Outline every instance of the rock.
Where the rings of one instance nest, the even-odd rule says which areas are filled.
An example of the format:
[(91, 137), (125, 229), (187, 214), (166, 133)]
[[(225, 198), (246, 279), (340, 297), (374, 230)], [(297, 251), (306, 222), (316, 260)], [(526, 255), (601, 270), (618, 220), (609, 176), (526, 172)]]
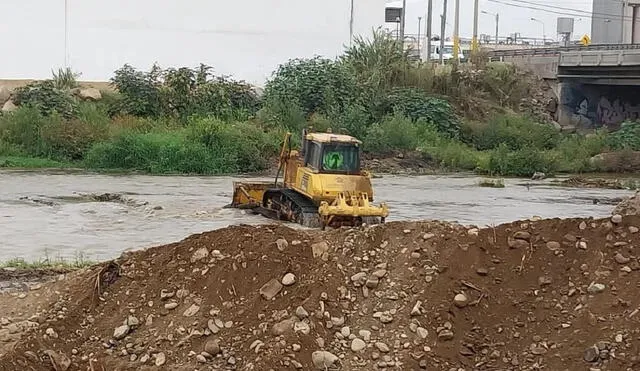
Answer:
[(365, 349), (366, 347), (366, 343), (362, 340), (358, 338), (354, 338), (351, 343), (351, 350), (354, 352), (359, 352)]
[(299, 321), (294, 323), (294, 327), (293, 328), (295, 333), (299, 332), (305, 335), (309, 334), (311, 330), (310, 326), (307, 322), (301, 321)]
[(387, 270), (385, 269), (378, 269), (372, 273), (372, 276), (377, 278), (380, 279), (384, 278), (387, 274)]
[(69, 369), (71, 362), (69, 358), (65, 354), (56, 352), (52, 350), (47, 350), (43, 353), (49, 357), (52, 366), (55, 371), (65, 371)]
[(615, 224), (620, 224), (622, 221), (622, 216), (620, 214), (616, 214), (611, 217), (611, 222)]
[(113, 335), (114, 339), (119, 340), (123, 339), (124, 338), (128, 335), (130, 330), (130, 326), (125, 324), (116, 328)]
[(530, 247), (529, 242), (526, 241), (522, 239), (508, 239), (508, 245), (510, 249), (526, 249)]
[(428, 337), (429, 331), (422, 327), (418, 327), (416, 330), (416, 332), (421, 339), (425, 339)]
[(85, 88), (80, 90), (78, 94), (79, 97), (84, 100), (88, 100), (97, 101), (102, 99), (102, 96), (101, 91), (95, 88)]
[(287, 240), (283, 239), (277, 239), (276, 242), (277, 249), (282, 252), (288, 247), (288, 243)]
[(312, 362), (315, 368), (319, 370), (327, 370), (333, 368), (339, 361), (339, 357), (327, 351), (316, 351), (312, 353)]
[(155, 363), (156, 366), (158, 367), (163, 366), (166, 362), (166, 355), (162, 352), (156, 354)]
[(533, 176), (532, 176), (531, 180), (542, 180), (546, 178), (546, 174), (542, 172), (534, 172)]
[(477, 236), (479, 235), (479, 231), (478, 228), (472, 228), (467, 231), (467, 232), (469, 236)]
[(298, 318), (302, 320), (303, 319), (305, 319), (309, 317), (309, 313), (301, 306), (298, 306), (296, 309), (295, 313)]
[(422, 302), (418, 300), (414, 306), (413, 307), (410, 313), (411, 316), (418, 316), (422, 314)]
[(183, 316), (187, 317), (191, 317), (195, 315), (200, 309), (199, 305), (193, 304), (183, 313)]
[(546, 243), (546, 247), (551, 250), (557, 250), (561, 248), (561, 244), (558, 242), (554, 241), (550, 241)]
[(11, 95), (11, 94), (10, 90), (5, 87), (0, 87), (0, 104), (2, 104), (6, 102), (10, 99)]
[(358, 334), (363, 340), (367, 342), (370, 341), (371, 337), (371, 331), (365, 330), (360, 330), (358, 333)]
[(513, 238), (519, 240), (523, 240), (529, 242), (531, 237), (531, 235), (529, 232), (523, 231), (518, 231), (514, 233)]
[(585, 221), (582, 221), (579, 225), (579, 229), (581, 230), (585, 230), (587, 229), (587, 225)]
[(583, 250), (587, 250), (588, 247), (586, 242), (581, 240), (576, 242), (576, 248)]
[(538, 279), (538, 283), (541, 287), (549, 285), (552, 283), (552, 278), (548, 276), (540, 276)]
[(165, 300), (174, 296), (175, 296), (175, 292), (168, 292), (167, 290), (163, 289), (162, 288), (160, 295), (161, 300)]
[(597, 294), (603, 292), (605, 289), (606, 288), (604, 284), (596, 283), (591, 283), (587, 290), (589, 294)]
[(282, 290), (283, 286), (279, 281), (275, 279), (271, 279), (271, 280), (262, 286), (259, 291), (260, 295), (266, 300), (270, 300), (272, 299)]
[(287, 319), (273, 325), (272, 330), (272, 334), (278, 336), (282, 335), (288, 332), (293, 330), (296, 321), (292, 319)]
[(200, 248), (194, 252), (191, 258), (191, 263), (194, 263), (207, 257), (208, 257), (209, 253), (210, 252), (206, 249), (208, 248)]
[(340, 334), (345, 338), (347, 338), (351, 335), (351, 331), (349, 327), (347, 325), (340, 330)]
[(215, 357), (216, 356), (220, 353), (220, 345), (217, 340), (208, 340), (204, 345), (204, 351), (210, 354)]
[(375, 346), (381, 353), (386, 353), (390, 352), (390, 349), (385, 343), (381, 342), (377, 342), (376, 341)]
[(353, 283), (356, 287), (364, 286), (366, 284), (367, 278), (367, 273), (365, 272), (362, 272), (355, 274), (350, 278)]
[(210, 333), (216, 334), (220, 332), (220, 327), (218, 327), (213, 319), (209, 319), (207, 325), (208, 329), (212, 332)]
[(591, 363), (596, 362), (599, 358), (599, 349), (595, 346), (591, 346), (585, 350), (583, 357), (584, 361)]
[(378, 286), (379, 282), (379, 280), (377, 277), (373, 276), (372, 276), (368, 278), (365, 284), (366, 287), (370, 289), (374, 289)]
[(6, 102), (3, 104), (1, 111), (7, 113), (16, 111), (19, 108), (10, 100)]
[(623, 341), (623, 335), (621, 334), (616, 334), (615, 338), (615, 342), (618, 343), (622, 343)]
[(483, 267), (481, 267), (476, 270), (476, 273), (481, 276), (487, 276), (488, 274), (488, 269)]
[(614, 259), (618, 264), (626, 264), (630, 262), (631, 260), (630, 258), (626, 257), (620, 253), (619, 252), (615, 254)]
[(206, 363), (207, 361), (207, 360), (203, 355), (199, 354), (195, 356), (197, 357), (196, 358), (197, 362), (202, 363)]
[(441, 341), (448, 341), (453, 340), (454, 336), (454, 333), (450, 330), (448, 330), (444, 329), (446, 330), (441, 330), (438, 334), (438, 339)]
[(287, 273), (282, 279), (282, 285), (286, 286), (290, 286), (296, 283), (296, 277), (295, 275), (291, 273)]
[(461, 293), (456, 295), (455, 294), (454, 301), (453, 299), (455, 305), (459, 308), (463, 308), (467, 306), (468, 302), (468, 299), (466, 295)]
[(312, 253), (314, 258), (320, 258), (325, 261), (329, 260), (328, 259), (329, 246), (328, 243), (323, 241), (323, 242), (314, 243), (311, 247), (312, 247)]
[(164, 306), (165, 309), (171, 310), (177, 308), (179, 304), (176, 302), (169, 302), (171, 303), (166, 303)]

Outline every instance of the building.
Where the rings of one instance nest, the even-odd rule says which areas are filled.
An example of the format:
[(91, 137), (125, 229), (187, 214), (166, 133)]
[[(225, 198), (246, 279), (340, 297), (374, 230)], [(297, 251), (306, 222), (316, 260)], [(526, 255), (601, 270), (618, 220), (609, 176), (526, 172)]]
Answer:
[(591, 39), (592, 43), (597, 44), (611, 44), (632, 43), (636, 44), (640, 43), (640, 0), (593, 0)]
[(0, 12), (3, 16), (0, 29), (4, 35), (14, 35), (3, 40), (3, 55), (11, 58), (0, 58), (0, 79), (49, 78), (52, 70), (65, 66), (65, 59), (75, 71), (82, 73), (81, 79), (103, 81), (112, 77), (114, 71), (127, 63), (137, 68), (147, 70), (156, 62), (162, 67), (190, 66), (197, 67), (201, 62), (214, 67), (214, 73), (228, 75), (261, 86), (278, 66), (293, 58), (307, 58), (317, 55), (333, 58), (342, 53), (353, 35), (372, 35), (372, 30), (385, 24), (385, 0), (333, 0), (311, 1), (289, 0), (237, 0), (233, 1), (189, 0), (69, 0), (65, 1), (31, 0), (27, 2), (15, 1), (0, 1)]

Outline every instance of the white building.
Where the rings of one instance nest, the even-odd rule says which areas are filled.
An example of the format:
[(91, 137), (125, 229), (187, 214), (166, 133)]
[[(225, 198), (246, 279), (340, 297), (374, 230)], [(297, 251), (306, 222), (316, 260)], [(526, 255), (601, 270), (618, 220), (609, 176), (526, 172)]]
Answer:
[(75, 71), (82, 72), (82, 80), (104, 80), (110, 78), (115, 70), (127, 63), (137, 68), (148, 69), (156, 61), (163, 67), (178, 66), (197, 66), (200, 62), (213, 66), (216, 72), (261, 85), (276, 67), (291, 58), (319, 55), (332, 58), (340, 54), (349, 43), (351, 35), (370, 35), (373, 29), (384, 25), (385, 0), (170, 0), (22, 0), (0, 2), (0, 13), (3, 17), (0, 27), (0, 33), (4, 35), (0, 63), (0, 77), (5, 79), (50, 77), (52, 69), (65, 66), (65, 1), (67, 5), (68, 45), (67, 49), (68, 62)]
[(593, 0), (592, 19), (592, 28), (591, 35), (592, 43), (597, 44), (640, 43), (640, 0)]

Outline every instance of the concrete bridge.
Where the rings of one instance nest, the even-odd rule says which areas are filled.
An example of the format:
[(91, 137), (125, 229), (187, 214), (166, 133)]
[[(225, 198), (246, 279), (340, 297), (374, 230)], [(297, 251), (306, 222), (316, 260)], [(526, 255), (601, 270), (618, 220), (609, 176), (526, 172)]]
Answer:
[(556, 93), (558, 99), (557, 120), (563, 127), (575, 127), (581, 129), (589, 129), (601, 127), (617, 128), (623, 121), (640, 119), (640, 96), (637, 92), (640, 85), (640, 44), (608, 44), (601, 45), (530, 49), (522, 50), (498, 50), (489, 52), (491, 59), (513, 63), (529, 70), (548, 81)]

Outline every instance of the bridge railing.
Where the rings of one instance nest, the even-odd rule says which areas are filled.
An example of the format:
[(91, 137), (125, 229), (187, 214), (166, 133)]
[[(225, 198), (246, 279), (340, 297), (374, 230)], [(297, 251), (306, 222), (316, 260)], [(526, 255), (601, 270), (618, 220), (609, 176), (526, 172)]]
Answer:
[(558, 56), (561, 52), (584, 51), (620, 50), (640, 49), (640, 44), (594, 44), (587, 46), (574, 46), (562, 47), (542, 48), (538, 48), (514, 50), (498, 50), (488, 51), (489, 57), (505, 57), (528, 56)]

